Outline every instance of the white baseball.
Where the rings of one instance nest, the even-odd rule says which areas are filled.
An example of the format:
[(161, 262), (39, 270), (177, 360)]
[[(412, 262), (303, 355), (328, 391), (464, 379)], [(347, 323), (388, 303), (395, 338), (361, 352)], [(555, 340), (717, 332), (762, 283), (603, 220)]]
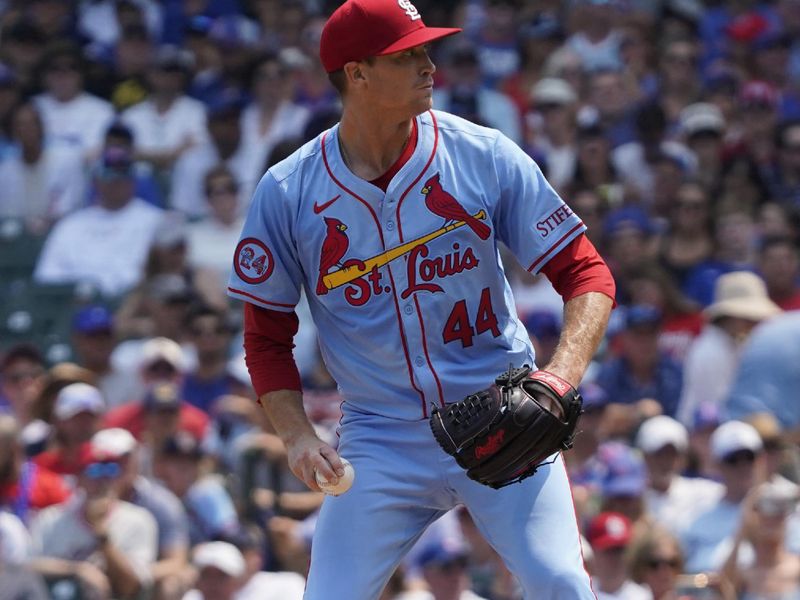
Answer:
[(355, 475), (354, 469), (351, 463), (345, 458), (340, 458), (344, 468), (344, 474), (340, 477), (335, 485), (330, 483), (318, 472), (315, 473), (317, 483), (322, 491), (329, 495), (338, 496), (349, 490), (353, 483)]

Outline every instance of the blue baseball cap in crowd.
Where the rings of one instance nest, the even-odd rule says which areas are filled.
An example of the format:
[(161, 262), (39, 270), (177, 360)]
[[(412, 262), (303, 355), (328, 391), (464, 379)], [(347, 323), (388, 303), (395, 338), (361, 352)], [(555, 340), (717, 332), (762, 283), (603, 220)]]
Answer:
[(417, 561), (420, 567), (444, 567), (456, 564), (466, 565), (468, 557), (468, 551), (466, 546), (461, 542), (444, 539), (429, 544), (418, 556)]
[(598, 451), (598, 456), (605, 469), (602, 475), (600, 488), (603, 497), (616, 497), (620, 496), (633, 497), (641, 496), (646, 488), (646, 469), (643, 459), (638, 451), (621, 442), (609, 442), (602, 445)]
[(723, 420), (719, 405), (709, 402), (702, 402), (696, 408), (692, 416), (692, 431), (715, 429)]
[(73, 331), (84, 334), (92, 334), (102, 332), (107, 332), (113, 330), (113, 315), (105, 306), (99, 305), (91, 305), (82, 308), (74, 314), (72, 325)]
[(625, 312), (625, 328), (644, 327), (652, 327), (660, 324), (663, 316), (661, 310), (654, 306), (643, 304), (629, 306)]
[(557, 317), (552, 311), (534, 311), (526, 315), (523, 322), (528, 333), (538, 338), (556, 337), (560, 336), (561, 331), (561, 327)]
[(583, 400), (583, 411), (594, 411), (605, 407), (609, 402), (609, 397), (607, 393), (601, 386), (594, 382), (587, 382), (579, 386), (578, 390)]
[(18, 82), (17, 76), (13, 70), (7, 65), (3, 63), (0, 63), (0, 86), (5, 88), (10, 87), (14, 87)]
[(655, 227), (646, 212), (640, 208), (633, 206), (626, 206), (618, 209), (610, 213), (606, 219), (604, 226), (606, 236), (612, 236), (626, 230), (633, 229), (646, 236), (653, 234), (655, 231)]

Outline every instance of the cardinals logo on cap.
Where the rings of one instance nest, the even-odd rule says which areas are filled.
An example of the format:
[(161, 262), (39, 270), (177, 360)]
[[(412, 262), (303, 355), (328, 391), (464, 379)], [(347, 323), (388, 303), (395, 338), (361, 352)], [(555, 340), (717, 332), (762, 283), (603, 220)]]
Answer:
[(418, 11), (416, 7), (412, 4), (410, 0), (398, 0), (398, 5), (402, 8), (412, 21), (422, 18)]

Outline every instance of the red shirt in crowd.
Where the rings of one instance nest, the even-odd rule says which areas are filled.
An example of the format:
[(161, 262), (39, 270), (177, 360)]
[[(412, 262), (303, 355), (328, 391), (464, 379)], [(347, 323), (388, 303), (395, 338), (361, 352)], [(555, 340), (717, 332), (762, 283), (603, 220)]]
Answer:
[[(105, 415), (103, 426), (106, 428), (119, 427), (127, 430), (140, 440), (145, 424), (145, 409), (141, 403), (134, 402), (123, 405), (111, 410)], [(180, 407), (178, 429), (189, 433), (198, 440), (202, 440), (206, 433), (209, 421), (208, 415), (201, 410), (183, 401)]]

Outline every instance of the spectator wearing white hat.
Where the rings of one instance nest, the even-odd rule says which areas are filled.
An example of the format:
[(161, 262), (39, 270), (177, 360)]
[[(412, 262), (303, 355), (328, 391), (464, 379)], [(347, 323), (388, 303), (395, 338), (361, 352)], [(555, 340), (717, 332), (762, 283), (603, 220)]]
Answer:
[(759, 482), (764, 467), (763, 444), (758, 432), (749, 424), (734, 420), (721, 424), (711, 436), (711, 453), (717, 463), (725, 492), (716, 504), (696, 517), (683, 532), (681, 537), (686, 555), (686, 572), (693, 573), (715, 571), (719, 570), (731, 550), (731, 545), (741, 517), (742, 502)]
[(722, 112), (715, 104), (708, 102), (697, 102), (687, 106), (680, 111), (678, 119), (680, 133), (686, 145), (696, 158), (696, 170), (695, 175), (703, 184), (709, 188), (717, 182), (722, 169), (722, 155), (724, 138), (726, 131), (726, 122)]
[(188, 518), (180, 500), (161, 484), (141, 474), (140, 463), (142, 448), (130, 432), (117, 428), (103, 429), (92, 437), (91, 446), (95, 452), (102, 452), (105, 459), (114, 461), (120, 466), (121, 472), (118, 483), (118, 495), (120, 499), (145, 509), (155, 518), (158, 530), (157, 549), (157, 560), (151, 564), (150, 568), (155, 596), (158, 600), (176, 600), (187, 590), (190, 583), (187, 572), (189, 545)]
[(79, 382), (68, 385), (59, 391), (56, 397), (53, 409), (53, 422), (48, 449), (33, 458), (34, 463), (63, 475), (76, 476), (84, 466), (89, 450), (89, 439), (99, 429), (101, 415), (105, 412), (105, 402), (99, 390), (93, 386)]
[(529, 133), (526, 150), (532, 157), (543, 156), (548, 181), (557, 189), (563, 189), (568, 183), (575, 169), (577, 149), (576, 144), (576, 114), (578, 99), (576, 92), (566, 80), (555, 77), (544, 77), (531, 88), (530, 97), (533, 112), (527, 113), (526, 118)]
[(723, 486), (716, 482), (702, 478), (688, 478), (680, 475), (685, 467), (689, 441), (688, 433), (684, 426), (674, 419), (663, 414), (646, 420), (640, 427), (636, 435), (635, 444), (642, 451), (647, 470), (648, 482), (644, 495), (645, 504), (650, 517), (671, 531), (679, 531), (685, 528), (694, 518), (717, 502), (724, 492)]
[(115, 458), (131, 442), (122, 430), (113, 430), (94, 437), (89, 460), (78, 477), (78, 490), (71, 501), (48, 508), (37, 515), (31, 526), (35, 556), (32, 567), (50, 580), (65, 579), (77, 584), (92, 596), (132, 597), (145, 589), (151, 582), (150, 568), (157, 555), (157, 522), (147, 510), (119, 499), (119, 485), (123, 469)]
[(246, 564), (243, 555), (234, 545), (227, 542), (217, 541), (200, 544), (194, 549), (192, 563), (197, 571), (197, 579), (195, 587), (184, 595), (183, 600), (236, 600), (237, 592), (241, 585), (241, 579), (246, 571)]
[(298, 573), (287, 571), (262, 571), (266, 539), (261, 528), (251, 524), (242, 527), (241, 532), (230, 541), (240, 550), (245, 561), (245, 572), (242, 578), (242, 585), (235, 595), (235, 600), (302, 600), (305, 589), (305, 578)]
[(697, 408), (701, 403), (722, 404), (731, 390), (742, 347), (750, 333), (757, 324), (780, 313), (781, 309), (769, 299), (765, 284), (760, 277), (750, 271), (734, 271), (720, 276), (715, 283), (714, 302), (703, 311), (707, 324), (688, 350), (684, 366), (684, 383), (677, 414), (678, 419), (685, 424), (690, 424)]

